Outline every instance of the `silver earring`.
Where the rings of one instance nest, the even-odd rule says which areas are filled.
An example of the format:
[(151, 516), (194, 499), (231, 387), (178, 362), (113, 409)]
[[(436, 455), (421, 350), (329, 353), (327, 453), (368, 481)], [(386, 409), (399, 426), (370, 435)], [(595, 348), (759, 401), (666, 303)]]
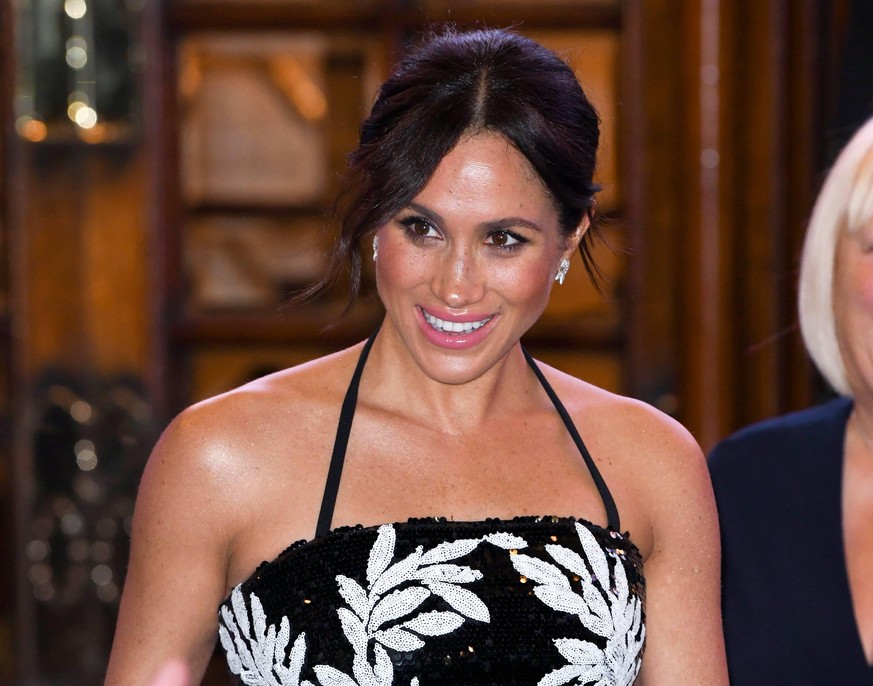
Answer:
[(563, 285), (564, 281), (569, 269), (570, 265), (570, 260), (565, 258), (561, 260), (555, 279), (559, 284), (559, 285)]
[(378, 234), (374, 236), (373, 241), (373, 259), (374, 263), (377, 259), (378, 255), (378, 241), (379, 239)]

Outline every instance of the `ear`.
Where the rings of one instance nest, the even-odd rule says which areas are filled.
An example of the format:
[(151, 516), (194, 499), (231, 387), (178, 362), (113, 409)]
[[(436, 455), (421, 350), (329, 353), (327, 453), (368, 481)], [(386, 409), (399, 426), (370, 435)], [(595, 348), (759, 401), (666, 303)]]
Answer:
[(585, 234), (589, 229), (591, 224), (588, 216), (585, 216), (577, 227), (573, 234), (567, 237), (566, 249), (561, 257), (569, 259), (576, 251)]

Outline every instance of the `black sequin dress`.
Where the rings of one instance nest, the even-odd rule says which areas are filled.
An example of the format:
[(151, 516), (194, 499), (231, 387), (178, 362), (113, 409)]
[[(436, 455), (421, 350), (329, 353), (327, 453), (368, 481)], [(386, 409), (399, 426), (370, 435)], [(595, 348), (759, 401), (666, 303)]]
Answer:
[(622, 686), (631, 684), (639, 671), (645, 639), (645, 587), (640, 552), (621, 530), (614, 501), (564, 407), (530, 356), (526, 358), (563, 419), (597, 485), (608, 514), (608, 529), (573, 518), (534, 517), (466, 522), (429, 518), (370, 527), (329, 528), (357, 397), (358, 382), (374, 338), (369, 339), (362, 353), (343, 406), (316, 538), (293, 544), (272, 562), (262, 564), (249, 579), (237, 586), (219, 608), (220, 638), (235, 683), (251, 686), (445, 686), (577, 685)]

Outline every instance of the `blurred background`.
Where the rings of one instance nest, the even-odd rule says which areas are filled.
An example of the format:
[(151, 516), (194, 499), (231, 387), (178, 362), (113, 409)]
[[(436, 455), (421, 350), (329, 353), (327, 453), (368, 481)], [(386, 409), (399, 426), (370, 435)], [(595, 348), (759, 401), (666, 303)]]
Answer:
[[(152, 444), (169, 419), (186, 404), (365, 338), (381, 316), (372, 291), (342, 320), (342, 291), (303, 306), (284, 307), (288, 294), (321, 274), (332, 237), (324, 215), (374, 92), (402, 51), (432, 22), (515, 27), (560, 52), (573, 66), (604, 120), (598, 208), (604, 219), (597, 255), (603, 276), (599, 291), (589, 284), (578, 262), (525, 342), (537, 357), (614, 391), (644, 399), (684, 422), (705, 448), (743, 424), (821, 401), (828, 393), (805, 359), (795, 322), (795, 280), (804, 225), (823, 174), (838, 147), (873, 110), (873, 2), (860, 0), (0, 0), (0, 518), (0, 684), (77, 686), (101, 683), (124, 573), (130, 517), (139, 476)], [(223, 663), (213, 660), (205, 684), (225, 683)]]

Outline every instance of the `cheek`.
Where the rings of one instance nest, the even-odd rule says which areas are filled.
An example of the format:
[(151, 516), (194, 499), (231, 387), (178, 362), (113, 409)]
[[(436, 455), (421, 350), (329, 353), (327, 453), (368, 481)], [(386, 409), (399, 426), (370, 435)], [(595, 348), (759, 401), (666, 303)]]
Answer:
[(407, 288), (423, 279), (428, 272), (429, 266), (428, 258), (419, 251), (405, 250), (403, 244), (385, 245), (385, 249), (380, 244), (380, 250), (375, 269), (378, 290), (380, 294), (393, 288)]
[(492, 288), (499, 291), (507, 301), (520, 303), (537, 302), (547, 303), (549, 297), (551, 281), (554, 275), (550, 273), (549, 265), (543, 261), (539, 261), (526, 265), (512, 264), (512, 260), (508, 260), (506, 265), (495, 267), (490, 280)]
[(869, 311), (873, 314), (873, 256), (867, 256), (858, 270), (856, 287), (858, 296), (861, 304)]

